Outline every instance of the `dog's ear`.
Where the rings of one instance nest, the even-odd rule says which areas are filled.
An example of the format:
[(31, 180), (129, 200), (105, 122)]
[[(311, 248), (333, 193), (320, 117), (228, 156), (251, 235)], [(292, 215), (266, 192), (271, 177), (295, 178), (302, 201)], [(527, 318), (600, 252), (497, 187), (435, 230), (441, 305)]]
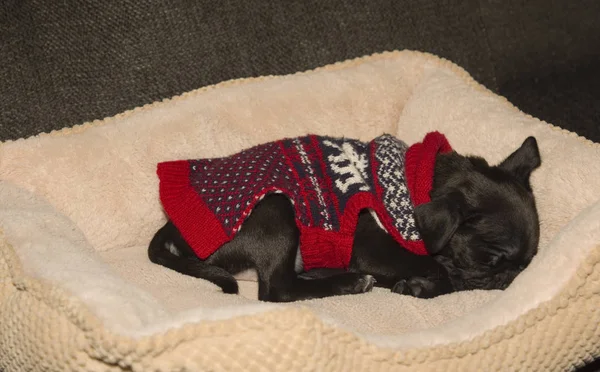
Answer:
[(536, 138), (529, 136), (523, 143), (520, 148), (507, 157), (498, 167), (511, 173), (521, 182), (529, 188), (529, 179), (531, 172), (541, 165), (541, 160)]
[(447, 195), (435, 199), (427, 203), (419, 205), (415, 209), (415, 217), (417, 227), (429, 254), (437, 254), (448, 242), (462, 221), (463, 219), (461, 209), (463, 202), (462, 194), (454, 192)]

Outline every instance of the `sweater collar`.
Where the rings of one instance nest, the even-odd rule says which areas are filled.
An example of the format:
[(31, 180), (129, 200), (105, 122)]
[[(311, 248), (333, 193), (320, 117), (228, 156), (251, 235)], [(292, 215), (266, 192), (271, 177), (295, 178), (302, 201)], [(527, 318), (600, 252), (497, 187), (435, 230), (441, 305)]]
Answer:
[(436, 131), (427, 133), (422, 142), (414, 144), (408, 148), (405, 158), (405, 170), (407, 186), (414, 206), (426, 203), (430, 201), (430, 193), (433, 187), (433, 179), (435, 168), (436, 156), (441, 153), (447, 153), (453, 150), (444, 135)]
[(373, 163), (375, 169), (374, 180), (376, 195), (382, 206), (381, 223), (388, 232), (407, 249), (418, 254), (428, 254), (417, 228), (414, 216), (414, 207), (430, 201), (429, 194), (433, 186), (433, 177), (437, 153), (444, 153), (452, 150), (445, 137), (436, 131), (427, 134), (422, 142), (410, 146), (390, 135), (385, 134), (374, 139)]

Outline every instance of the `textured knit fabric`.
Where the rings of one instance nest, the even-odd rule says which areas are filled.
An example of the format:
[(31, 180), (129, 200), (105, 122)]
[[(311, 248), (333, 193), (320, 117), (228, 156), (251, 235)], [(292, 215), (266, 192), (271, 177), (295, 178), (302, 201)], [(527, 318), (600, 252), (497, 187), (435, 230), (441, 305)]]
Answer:
[(270, 193), (282, 193), (289, 197), (295, 207), (296, 222), (300, 230), (300, 249), (305, 269), (316, 268), (346, 268), (349, 264), (358, 215), (361, 210), (370, 209), (376, 213), (384, 228), (405, 248), (417, 254), (428, 254), (415, 225), (413, 206), (428, 201), (433, 179), (435, 156), (440, 152), (450, 151), (450, 147), (443, 135), (434, 131), (425, 137), (424, 141), (409, 148), (405, 143), (390, 135), (384, 134), (367, 143), (352, 139), (310, 135), (270, 142), (250, 148), (228, 157), (159, 163), (157, 172), (160, 179), (160, 197), (167, 214), (199, 257), (204, 260), (225, 243), (233, 239), (258, 201)]
[(600, 83), (599, 2), (595, 0), (571, 1), (566, 7), (563, 2), (531, 1), (456, 0), (437, 2), (370, 0), (312, 0), (294, 4), (266, 0), (220, 1), (217, 7), (209, 0), (176, 1), (126, 0), (99, 4), (93, 1), (69, 0), (50, 2), (35, 0), (3, 0), (0, 9), (0, 87), (0, 139), (14, 139), (114, 115), (122, 111), (207, 85), (234, 78), (290, 73), (385, 50), (410, 49), (430, 52), (449, 59), (468, 70), (480, 83), (506, 97), (525, 111), (584, 135), (596, 141), (600, 140), (598, 90)]
[[(374, 371), (568, 371), (600, 356), (600, 208), (600, 146), (526, 115), (502, 98), (490, 93), (454, 64), (421, 53), (401, 52), (348, 61), (304, 74), (231, 83), (194, 92), (95, 123), (0, 146), (0, 226), (4, 233), (0, 240), (0, 370), (60, 372), (81, 371), (232, 371), (243, 370), (294, 371)], [(239, 281), (241, 296), (224, 294), (212, 284), (151, 263), (145, 254), (149, 240), (165, 221), (158, 196), (156, 164), (167, 159), (226, 156), (258, 143), (315, 132), (370, 139), (385, 131), (413, 144), (433, 129), (445, 133), (457, 151), (481, 155), (496, 165), (532, 134), (537, 137), (544, 163), (531, 179), (542, 223), (539, 254), (505, 291), (465, 291), (424, 301), (376, 288), (373, 292), (354, 296), (336, 296), (279, 306), (256, 302), (257, 282)]]

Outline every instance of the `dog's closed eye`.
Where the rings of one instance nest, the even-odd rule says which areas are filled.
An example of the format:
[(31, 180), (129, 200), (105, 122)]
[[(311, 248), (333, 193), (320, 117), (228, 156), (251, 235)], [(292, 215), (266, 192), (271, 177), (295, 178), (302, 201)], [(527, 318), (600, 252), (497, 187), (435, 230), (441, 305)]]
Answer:
[(487, 262), (488, 265), (494, 267), (492, 266), (497, 266), (503, 262), (506, 258), (503, 254), (501, 254), (491, 255)]
[(519, 251), (509, 243), (504, 243), (500, 244), (496, 243), (488, 243), (482, 251), (484, 253), (484, 257), (482, 257), (480, 262), (492, 268), (495, 267), (502, 267), (507, 265), (522, 268), (526, 267), (527, 263), (518, 264), (520, 260), (518, 256), (514, 255)]
[(481, 224), (483, 220), (483, 215), (482, 215), (478, 213), (471, 213), (465, 217), (463, 224), (463, 226), (467, 227), (474, 228), (479, 224)]
[(489, 268), (499, 267), (510, 262), (509, 252), (511, 251), (507, 245), (503, 242), (501, 242), (496, 239), (491, 239), (485, 236), (480, 235), (478, 236), (470, 236), (472, 244), (479, 247), (477, 250), (471, 251), (473, 260)]

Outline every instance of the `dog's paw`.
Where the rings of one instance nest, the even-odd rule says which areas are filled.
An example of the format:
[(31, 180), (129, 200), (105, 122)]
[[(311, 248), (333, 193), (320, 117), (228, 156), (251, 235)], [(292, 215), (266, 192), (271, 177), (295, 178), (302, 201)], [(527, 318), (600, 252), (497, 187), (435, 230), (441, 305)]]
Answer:
[(392, 292), (415, 297), (420, 298), (428, 298), (435, 297), (436, 294), (435, 289), (435, 283), (425, 278), (418, 277), (414, 277), (407, 280), (401, 280), (396, 283), (392, 288)]
[(374, 277), (370, 275), (366, 275), (355, 273), (347, 273), (337, 277), (338, 281), (335, 286), (335, 290), (336, 294), (340, 295), (349, 294), (356, 294), (368, 292), (372, 290), (376, 281)]
[(403, 279), (399, 281), (392, 287), (391, 291), (395, 293), (406, 295), (411, 295), (409, 291), (410, 289), (408, 285), (407, 280)]
[(369, 275), (364, 275), (359, 280), (357, 284), (357, 289), (360, 291), (356, 293), (361, 293), (370, 292), (373, 288), (376, 282), (375, 278), (373, 276)]

